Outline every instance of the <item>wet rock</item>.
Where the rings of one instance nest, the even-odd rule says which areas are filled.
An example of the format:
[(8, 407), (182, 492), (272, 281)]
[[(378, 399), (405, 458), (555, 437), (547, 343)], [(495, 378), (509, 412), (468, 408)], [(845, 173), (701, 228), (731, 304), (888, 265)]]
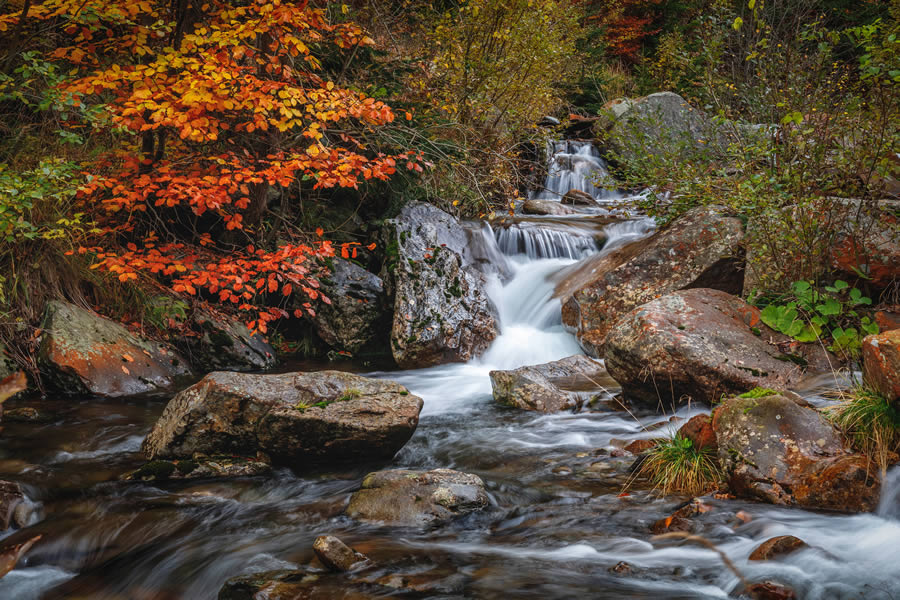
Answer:
[(866, 336), (862, 343), (863, 370), (866, 383), (877, 391), (896, 407), (900, 409), (900, 328), (875, 335)]
[(767, 561), (777, 557), (786, 555), (797, 550), (808, 547), (804, 541), (794, 536), (786, 535), (771, 538), (753, 550), (749, 557), (749, 560), (756, 561)]
[(254, 456), (261, 452), (270, 457), (273, 462), (299, 469), (346, 461), (389, 459), (406, 443), (416, 429), (422, 400), (397, 383), (335, 371), (267, 375), (215, 372), (173, 397), (141, 447), (150, 459), (192, 458), (196, 453)]
[(628, 562), (621, 561), (609, 569), (610, 572), (616, 574), (624, 575), (633, 573), (633, 568)]
[(25, 495), (19, 483), (0, 480), (0, 531), (5, 531), (10, 528), (14, 521), (14, 517), (17, 507), (25, 502)]
[(299, 569), (297, 570), (278, 570), (238, 576), (227, 580), (219, 592), (217, 600), (331, 600), (335, 599), (356, 600), (368, 600), (376, 596), (358, 592), (349, 587), (346, 581), (338, 580), (332, 576), (319, 574), (308, 570)]
[(553, 200), (531, 199), (525, 202), (522, 209), (523, 213), (533, 215), (542, 215), (563, 216), (579, 214), (579, 211), (572, 207)]
[(597, 204), (596, 200), (589, 193), (576, 189), (572, 189), (565, 193), (561, 200), (561, 204), (588, 206), (596, 206)]
[(694, 498), (677, 509), (669, 516), (659, 520), (653, 523), (650, 528), (651, 532), (657, 535), (673, 532), (691, 532), (693, 529), (693, 523), (691, 519), (697, 515), (711, 511), (711, 507), (698, 498)]
[(33, 407), (24, 406), (8, 409), (4, 409), (3, 414), (3, 421), (8, 422), (31, 423), (46, 423), (51, 422), (55, 419), (53, 415), (44, 412)]
[(346, 513), (349, 517), (367, 521), (377, 521), (393, 525), (405, 525), (424, 526), (438, 524), (459, 516), (488, 507), (489, 501), (482, 481), (478, 476), (448, 469), (437, 469), (429, 471), (390, 470), (371, 473), (364, 479), (360, 490), (352, 495)]
[(218, 456), (206, 457), (198, 456), (192, 459), (176, 460), (157, 460), (151, 461), (136, 470), (122, 476), (122, 480), (133, 481), (157, 481), (191, 479), (216, 478), (249, 477), (271, 473), (271, 465), (262, 461), (233, 456)]
[(754, 600), (795, 600), (798, 598), (794, 590), (786, 586), (770, 581), (751, 583), (746, 590), (746, 594)]
[(756, 398), (729, 398), (715, 412), (713, 423), (719, 446), (718, 457), (727, 474), (732, 492), (738, 496), (779, 504), (853, 512), (873, 510), (879, 502), (880, 480), (865, 457), (845, 451), (839, 433), (817, 410), (800, 406), (792, 400), (780, 395)]
[(618, 320), (632, 309), (662, 295), (685, 288), (711, 288), (735, 294), (740, 293), (743, 285), (742, 254), (742, 223), (721, 207), (710, 206), (693, 209), (661, 231), (644, 240), (588, 261), (592, 264), (589, 278), (565, 300), (562, 313), (564, 324), (576, 334), (585, 351), (594, 356), (602, 356), (605, 339)]
[[(743, 393), (756, 387), (777, 389), (797, 384), (806, 371), (825, 372), (830, 368), (829, 356), (817, 344), (795, 344), (787, 337), (768, 328), (760, 321), (759, 310), (734, 296), (713, 289), (690, 289), (676, 292), (644, 304), (623, 317), (610, 332), (605, 343), (606, 366), (609, 374), (621, 384), (626, 399), (651, 406), (678, 404), (691, 399), (698, 402), (712, 403), (727, 395)], [(781, 350), (780, 343), (792, 344), (790, 353)]]
[(615, 386), (615, 382), (609, 377), (601, 363), (584, 356), (576, 355), (546, 364), (527, 366), (508, 371), (500, 370), (491, 371), (490, 376), (494, 399), (499, 403), (522, 409), (546, 412), (554, 412), (579, 408), (592, 394), (605, 387)]
[(333, 571), (340, 572), (352, 570), (355, 566), (368, 561), (367, 557), (349, 547), (336, 537), (329, 535), (316, 537), (313, 547), (315, 554), (325, 567)]
[(172, 389), (179, 378), (190, 374), (187, 363), (175, 350), (161, 343), (141, 338), (121, 325), (89, 311), (64, 302), (52, 301), (47, 306), (41, 327), (43, 331), (38, 360), (41, 371), (48, 384), (65, 394), (89, 394), (107, 397), (120, 397), (152, 392), (162, 392)]
[(316, 315), (310, 318), (320, 338), (333, 348), (355, 353), (368, 343), (381, 331), (382, 327), (386, 330), (389, 317), (386, 310), (387, 302), (383, 282), (378, 276), (347, 260), (335, 258), (331, 261), (332, 269), (330, 275), (321, 281), (322, 291), (330, 300), (330, 304), (320, 303), (316, 310)]
[(16, 565), (34, 544), (41, 539), (42, 535), (37, 535), (23, 542), (16, 544), (3, 544), (0, 548), (0, 579), (8, 573), (14, 569)]
[(878, 325), (881, 332), (884, 332), (896, 329), (900, 329), (900, 305), (893, 305), (889, 306), (882, 306), (874, 313), (874, 322)]
[(267, 370), (276, 364), (275, 351), (261, 336), (251, 333), (246, 325), (226, 316), (198, 310), (191, 318), (190, 325), (195, 335), (189, 335), (182, 338), (179, 347), (190, 359), (191, 364), (201, 371), (230, 370)]
[(657, 446), (658, 442), (652, 439), (638, 439), (626, 445), (623, 449), (628, 452), (635, 455), (640, 454)]
[[(610, 106), (611, 114), (615, 118), (611, 125), (606, 139), (613, 150), (620, 158), (629, 161), (645, 155), (661, 155), (671, 153), (685, 154), (692, 149), (697, 152), (704, 152), (711, 146), (721, 145), (727, 140), (724, 130), (701, 111), (693, 107), (683, 97), (671, 92), (661, 92), (635, 99), (619, 99)], [(639, 144), (627, 142), (637, 139)]]
[(693, 417), (689, 420), (679, 429), (678, 434), (683, 438), (691, 440), (694, 448), (698, 450), (705, 449), (709, 449), (714, 452), (717, 451), (717, 447), (716, 434), (712, 426), (712, 420), (710, 415), (702, 414)]
[(394, 302), (393, 324), (391, 330), (391, 348), (395, 361), (403, 368), (419, 368), (450, 362), (465, 362), (482, 353), (499, 334), (497, 310), (485, 292), (486, 277), (478, 268), (469, 249), (468, 234), (452, 216), (428, 204), (416, 203), (405, 206), (397, 218), (387, 221), (384, 234), (387, 257), (383, 278), (389, 282)]

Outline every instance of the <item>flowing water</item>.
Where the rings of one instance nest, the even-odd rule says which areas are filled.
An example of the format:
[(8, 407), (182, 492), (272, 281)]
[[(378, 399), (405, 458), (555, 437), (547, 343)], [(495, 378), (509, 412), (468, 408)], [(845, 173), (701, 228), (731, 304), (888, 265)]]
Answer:
[[(0, 478), (22, 481), (36, 510), (32, 525), (11, 535), (10, 540), (43, 535), (19, 567), (0, 580), (0, 599), (214, 599), (225, 580), (238, 574), (303, 567), (313, 559), (311, 544), (317, 535), (332, 533), (371, 557), (375, 564), (351, 582), (338, 575), (333, 598), (350, 594), (360, 581), (406, 579), (395, 594), (431, 598), (726, 598), (741, 586), (716, 553), (704, 547), (651, 540), (649, 526), (678, 507), (684, 498), (659, 498), (641, 488), (628, 489), (630, 461), (616, 449), (634, 439), (660, 436), (678, 426), (668, 415), (633, 414), (604, 409), (545, 415), (500, 407), (492, 401), (488, 371), (541, 363), (579, 353), (578, 343), (562, 327), (554, 277), (581, 259), (648, 234), (651, 226), (641, 220), (605, 226), (601, 236), (572, 233), (545, 235), (554, 228), (480, 229), (480, 245), (500, 264), (489, 291), (500, 315), (501, 333), (484, 355), (470, 362), (411, 371), (375, 373), (401, 382), (426, 401), (417, 432), (388, 467), (453, 468), (482, 476), (491, 495), (490, 509), (429, 530), (361, 524), (341, 514), (366, 472), (386, 465), (367, 465), (321, 473), (299, 475), (284, 469), (262, 478), (158, 484), (116, 481), (120, 474), (139, 465), (138, 445), (166, 404), (157, 398), (114, 401), (49, 398), (36, 405), (56, 418), (51, 424), (5, 424), (0, 439)], [(726, 553), (748, 580), (772, 579), (791, 586), (806, 599), (900, 598), (900, 468), (887, 477), (881, 506), (876, 514), (846, 515), (781, 508), (731, 500), (703, 499), (713, 509), (695, 518), (697, 532)], [(748, 562), (750, 551), (768, 538), (785, 534), (798, 536), (811, 546), (775, 562)], [(624, 575), (609, 571), (622, 560), (634, 571)], [(674, 415), (685, 419), (699, 410), (683, 409)]]

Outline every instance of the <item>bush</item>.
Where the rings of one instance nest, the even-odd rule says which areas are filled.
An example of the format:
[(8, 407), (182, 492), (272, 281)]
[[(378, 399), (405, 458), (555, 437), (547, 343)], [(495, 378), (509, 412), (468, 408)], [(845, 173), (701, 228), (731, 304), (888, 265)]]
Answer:
[(661, 440), (659, 444), (647, 452), (637, 474), (649, 478), (653, 484), (664, 496), (673, 493), (682, 493), (692, 495), (700, 495), (717, 486), (722, 479), (723, 475), (714, 451), (710, 448), (696, 449), (690, 439), (676, 435), (669, 439)]
[(875, 391), (862, 384), (858, 384), (846, 395), (841, 403), (826, 410), (826, 414), (830, 419), (845, 435), (850, 441), (855, 449), (867, 455), (877, 463), (883, 475), (887, 472), (888, 467), (896, 457), (895, 453), (900, 451), (900, 414), (885, 398)]

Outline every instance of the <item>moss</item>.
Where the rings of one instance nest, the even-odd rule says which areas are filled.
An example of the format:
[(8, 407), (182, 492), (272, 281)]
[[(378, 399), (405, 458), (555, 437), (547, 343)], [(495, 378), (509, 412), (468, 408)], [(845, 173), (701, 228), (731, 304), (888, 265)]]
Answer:
[(176, 471), (176, 466), (173, 462), (161, 460), (156, 460), (147, 463), (134, 472), (132, 476), (133, 479), (150, 479), (154, 480), (163, 479), (167, 479)]
[(193, 460), (182, 460), (175, 463), (175, 469), (181, 474), (185, 475), (190, 473), (196, 469), (199, 465), (199, 463)]
[(461, 298), (463, 294), (459, 277), (455, 277), (453, 282), (449, 289), (451, 295), (457, 298)]
[(740, 398), (758, 398), (770, 396), (774, 395), (778, 395), (781, 393), (775, 390), (768, 388), (756, 387), (738, 396)]

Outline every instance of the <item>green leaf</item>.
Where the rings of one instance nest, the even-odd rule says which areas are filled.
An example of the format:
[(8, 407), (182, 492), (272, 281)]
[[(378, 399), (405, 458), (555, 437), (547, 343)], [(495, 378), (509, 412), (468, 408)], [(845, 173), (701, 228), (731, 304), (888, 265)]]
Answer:
[(732, 26), (735, 31), (739, 31), (741, 28), (743, 23), (743, 19), (741, 17), (737, 17), (734, 21), (733, 25)]
[(841, 312), (841, 304), (833, 298), (827, 298), (823, 304), (816, 305), (816, 309), (822, 316), (830, 316), (839, 315)]

